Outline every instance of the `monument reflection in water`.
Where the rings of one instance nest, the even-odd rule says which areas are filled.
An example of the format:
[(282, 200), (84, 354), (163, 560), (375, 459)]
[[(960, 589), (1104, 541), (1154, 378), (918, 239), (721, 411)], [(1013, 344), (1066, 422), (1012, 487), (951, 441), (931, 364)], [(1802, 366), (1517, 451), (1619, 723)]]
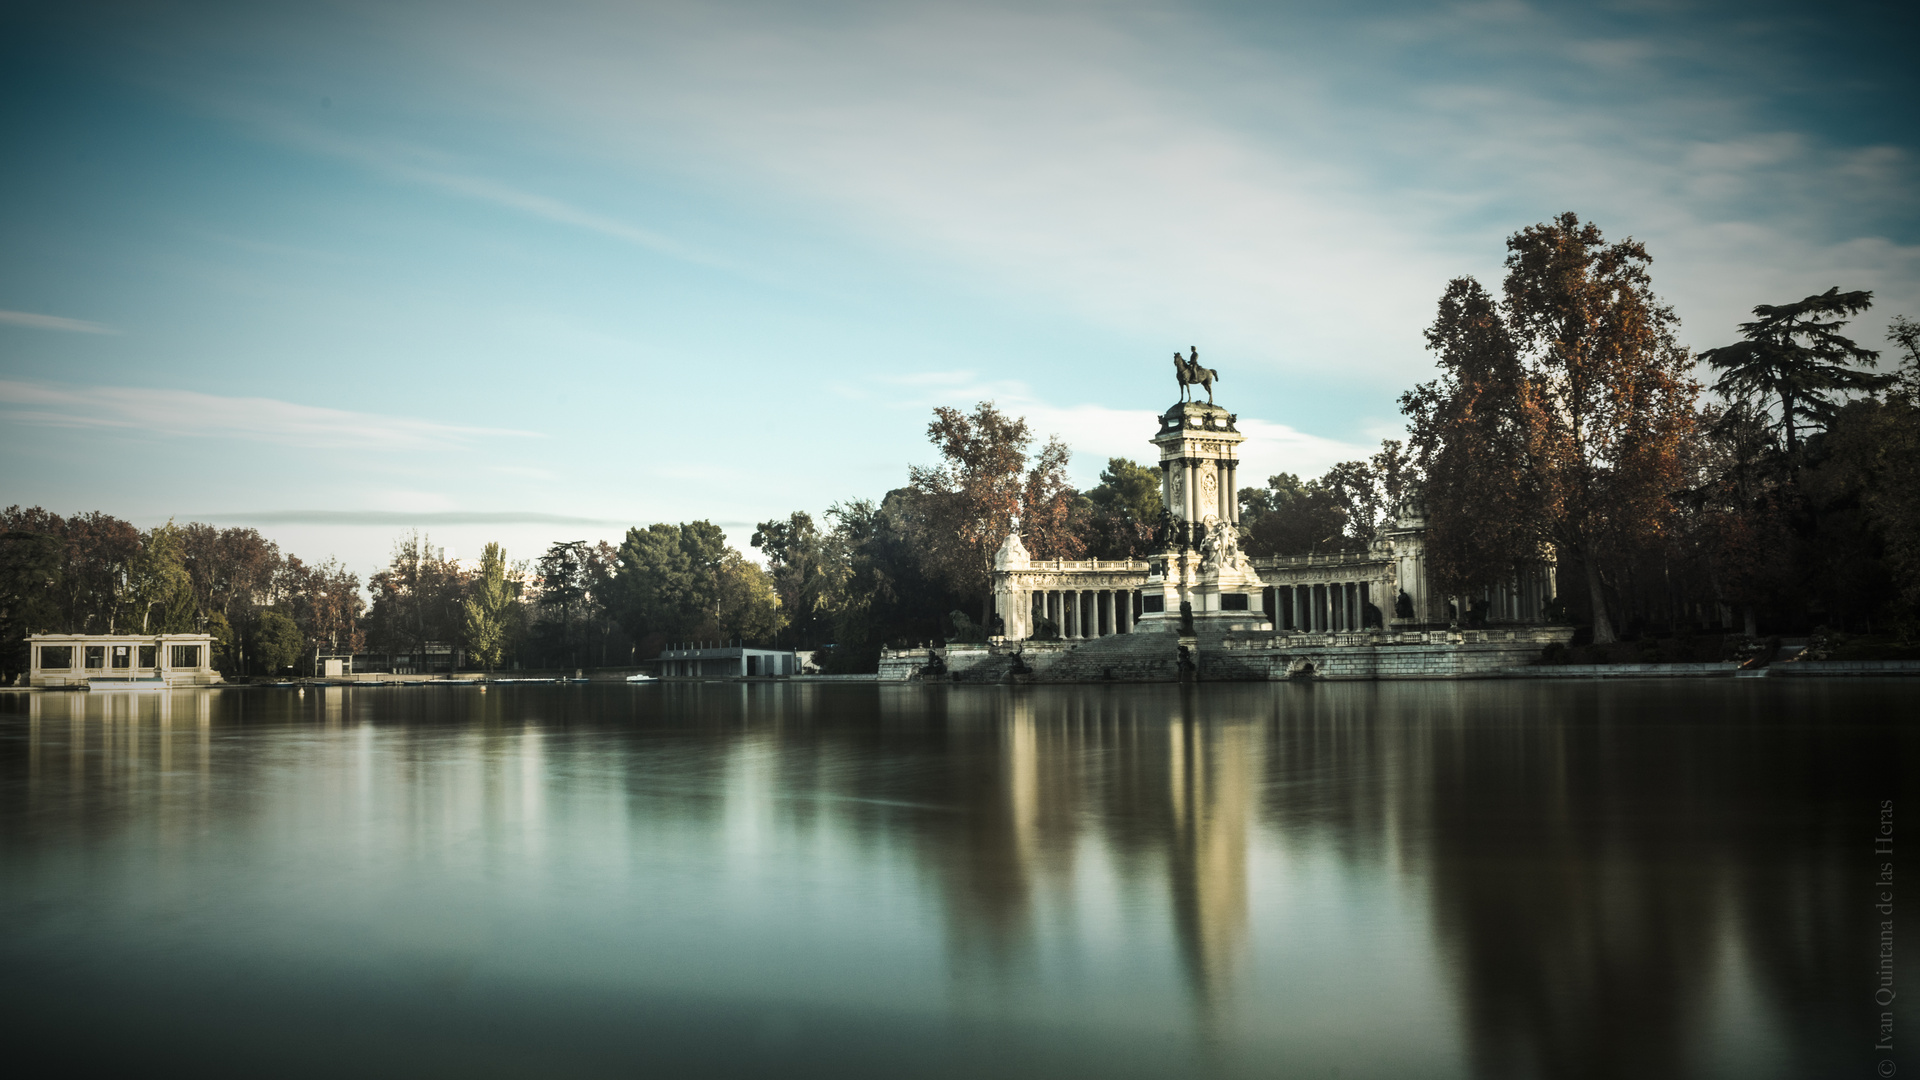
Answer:
[(739, 1075), (1846, 1076), (1875, 1068), (1873, 833), (1882, 800), (1896, 799), (1914, 698), (1901, 683), (1476, 682), (1011, 689), (797, 685), (197, 692), (0, 697), (0, 986), (13, 1040), (76, 1065), (190, 1063), (215, 1072)]

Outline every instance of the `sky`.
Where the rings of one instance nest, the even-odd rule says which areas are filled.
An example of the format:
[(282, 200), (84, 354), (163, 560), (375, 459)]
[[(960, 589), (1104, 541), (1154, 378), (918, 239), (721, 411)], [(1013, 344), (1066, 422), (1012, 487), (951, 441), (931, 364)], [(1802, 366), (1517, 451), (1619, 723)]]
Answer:
[(1170, 352), (1196, 346), (1249, 437), (1243, 476), (1316, 475), (1402, 433), (1397, 396), (1434, 370), (1420, 334), (1450, 277), (1499, 281), (1506, 236), (1567, 209), (1651, 250), (1654, 282), (1696, 350), (1731, 342), (1748, 309), (1838, 287), (1875, 292), (1855, 337), (1878, 348), (1895, 313), (1920, 317), (1920, 83), (1910, 5), (1663, 4), (911, 3), (67, 3), (0, 4), (0, 504), (256, 527), (310, 563), (333, 556), (366, 577), (410, 528), (468, 559), (492, 539), (528, 559), (554, 540), (619, 540), (628, 526), (709, 518), (744, 548), (755, 522), (883, 494), (936, 456), (925, 435), (932, 408), (992, 401), (1074, 448), (1073, 479), (1090, 487), (1111, 455), (1150, 461), (1154, 417), (1177, 399)]

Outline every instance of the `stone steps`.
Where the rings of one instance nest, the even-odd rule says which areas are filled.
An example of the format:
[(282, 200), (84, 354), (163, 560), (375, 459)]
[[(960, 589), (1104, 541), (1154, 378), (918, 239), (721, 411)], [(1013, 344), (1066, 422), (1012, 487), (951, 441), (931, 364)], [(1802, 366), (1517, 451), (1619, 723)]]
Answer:
[(1178, 636), (1160, 631), (1114, 635), (1087, 641), (1043, 667), (1036, 665), (1035, 682), (1091, 682), (1110, 681), (1133, 682), (1164, 682), (1178, 680)]

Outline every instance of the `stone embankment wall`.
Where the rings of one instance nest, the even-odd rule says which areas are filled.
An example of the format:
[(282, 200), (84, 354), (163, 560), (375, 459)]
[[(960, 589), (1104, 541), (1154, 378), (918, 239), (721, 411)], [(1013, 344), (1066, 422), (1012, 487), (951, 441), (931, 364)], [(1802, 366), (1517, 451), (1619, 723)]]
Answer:
[(944, 649), (885, 652), (881, 662), (881, 681), (907, 680), (998, 683), (1171, 682), (1181, 679), (1179, 647), (1187, 643), (1194, 676), (1201, 681), (1265, 681), (1295, 678), (1341, 680), (1492, 677), (1536, 661), (1546, 643), (1569, 641), (1572, 631), (1563, 627), (1528, 627), (1512, 630), (1463, 631), (1243, 634), (1202, 633), (1188, 639), (1169, 632), (1123, 634), (1081, 642), (1021, 642), (996, 645), (953, 645)]

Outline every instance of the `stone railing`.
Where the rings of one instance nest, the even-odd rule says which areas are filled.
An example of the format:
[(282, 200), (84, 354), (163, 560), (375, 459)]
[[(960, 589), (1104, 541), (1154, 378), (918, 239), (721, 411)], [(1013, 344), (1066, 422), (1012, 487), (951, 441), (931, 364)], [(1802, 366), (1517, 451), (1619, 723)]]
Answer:
[(1222, 647), (1229, 649), (1270, 649), (1371, 646), (1462, 644), (1498, 644), (1517, 643), (1541, 645), (1561, 640), (1568, 634), (1568, 628), (1541, 625), (1520, 627), (1465, 630), (1461, 629), (1333, 631), (1307, 632), (1289, 631), (1225, 638)]
[(1053, 559), (1049, 560), (1032, 560), (1026, 568), (1031, 570), (1060, 572), (1066, 571), (1113, 572), (1148, 571), (1149, 565), (1145, 560), (1071, 560)]
[(1387, 562), (1391, 559), (1390, 555), (1362, 550), (1349, 550), (1296, 556), (1254, 556), (1249, 558), (1249, 563), (1256, 568), (1270, 568), (1274, 569), (1302, 567), (1332, 566)]

